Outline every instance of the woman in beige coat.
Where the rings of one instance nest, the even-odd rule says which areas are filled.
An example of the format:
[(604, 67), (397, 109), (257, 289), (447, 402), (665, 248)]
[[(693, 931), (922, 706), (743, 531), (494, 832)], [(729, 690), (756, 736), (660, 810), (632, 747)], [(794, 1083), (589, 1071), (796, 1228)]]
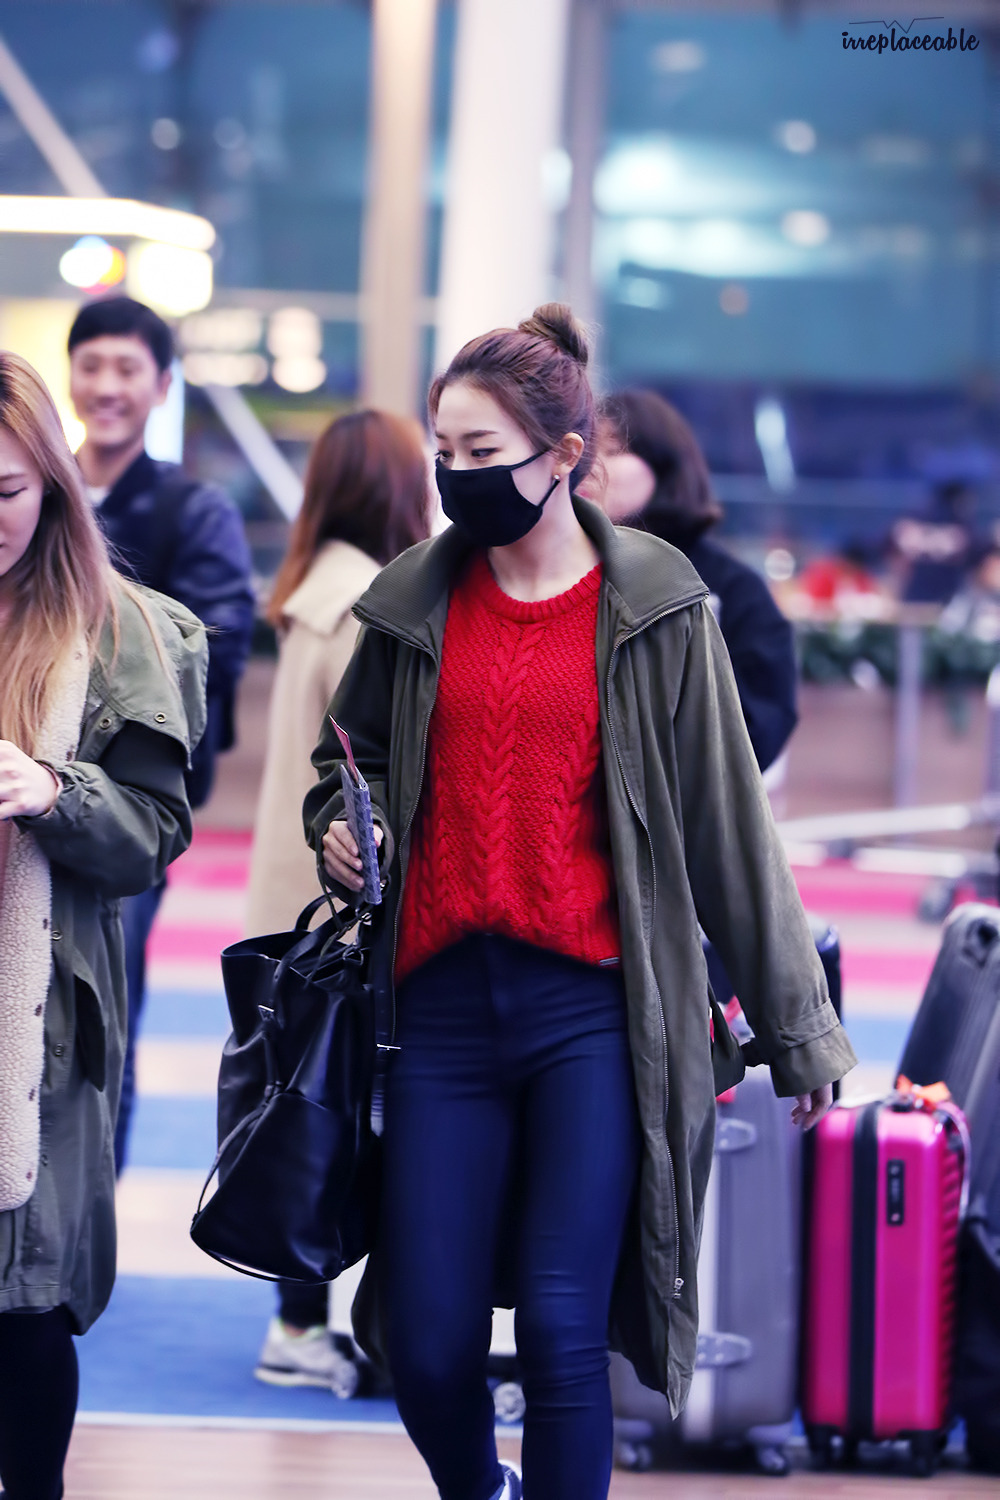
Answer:
[[(386, 563), (428, 535), (430, 509), (423, 437), (417, 422), (368, 409), (336, 419), (323, 433), (311, 454), (302, 507), (292, 529), (288, 552), (277, 578), (268, 613), (280, 636), (279, 660), (271, 699), (267, 750), (251, 860), (247, 929), (252, 934), (286, 930), (319, 890), (315, 858), (302, 836), (302, 803), (315, 778), (310, 759), (323, 716), (351, 656), (359, 627), (351, 608)], [(281, 1284), (279, 1316), (272, 1318), (255, 1373), (261, 1380), (278, 1385), (330, 1385), (337, 1358), (326, 1331), (326, 1288)]]

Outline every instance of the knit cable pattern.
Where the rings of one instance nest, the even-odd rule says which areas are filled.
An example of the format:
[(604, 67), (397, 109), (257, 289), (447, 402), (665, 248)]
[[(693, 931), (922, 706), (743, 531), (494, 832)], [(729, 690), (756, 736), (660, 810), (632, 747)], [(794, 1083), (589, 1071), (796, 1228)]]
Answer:
[(401, 917), (397, 972), (399, 979), (468, 932), (490, 932), (509, 936), (592, 962), (618, 956), (617, 917), (605, 813), (594, 643), (600, 568), (563, 595), (536, 603), (514, 601), (502, 593), (481, 556), (453, 591), (446, 630), (441, 675), (430, 731), (424, 789), (414, 829)]

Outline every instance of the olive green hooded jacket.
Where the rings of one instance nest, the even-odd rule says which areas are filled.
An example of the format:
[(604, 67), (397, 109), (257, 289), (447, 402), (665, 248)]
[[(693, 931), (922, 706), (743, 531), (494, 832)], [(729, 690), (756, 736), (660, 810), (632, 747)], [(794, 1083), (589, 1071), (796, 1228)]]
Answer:
[(152, 887), (191, 840), (191, 818), (183, 779), (191, 750), (204, 730), (207, 650), (203, 625), (181, 605), (149, 591), (138, 590), (161, 638), (162, 658), (134, 596), (118, 590), (117, 625), (107, 622), (90, 673), (77, 756), (57, 769), (63, 789), (46, 815), (16, 820), (35, 837), (50, 862), (52, 882), (51, 931), (53, 961), (45, 1011), (40, 1156), (36, 1190), (22, 1207), (0, 1214), (0, 1311), (68, 1306), (77, 1331), (83, 1333), (105, 1308), (114, 1282), (116, 1258), (113, 1138), (120, 1089), (127, 1011), (120, 899)]
[[(710, 937), (732, 978), (780, 1096), (803, 1093), (842, 1077), (857, 1060), (834, 1012), (801, 902), (775, 828), (745, 725), (725, 645), (707, 602), (708, 591), (683, 554), (656, 537), (611, 525), (595, 506), (575, 499), (576, 513), (604, 562), (595, 641), (600, 717), (630, 1039), (644, 1147), (636, 1209), (624, 1249), (612, 1311), (610, 1342), (630, 1356), (644, 1381), (665, 1391), (675, 1414), (683, 1406), (694, 1369), (698, 1321), (696, 1265), (705, 1193), (713, 1154), (715, 1110), (708, 988), (699, 924)], [(365, 628), (331, 709), (348, 734), (385, 836), (381, 858), (389, 883), (375, 942), (374, 979), (385, 1004), (390, 995), (396, 927), (438, 679), (450, 585), (470, 546), (455, 527), (388, 565), (354, 609)], [(328, 822), (342, 815), (339, 745), (328, 722), (312, 760), (321, 778), (303, 807), (307, 834), (318, 854)]]

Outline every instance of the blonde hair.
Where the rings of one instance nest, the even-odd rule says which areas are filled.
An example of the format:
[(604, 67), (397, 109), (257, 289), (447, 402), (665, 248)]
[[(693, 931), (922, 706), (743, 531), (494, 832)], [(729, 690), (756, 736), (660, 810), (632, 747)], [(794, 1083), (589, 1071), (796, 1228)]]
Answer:
[(12, 607), (4, 628), (4, 662), (0, 690), (0, 735), (31, 754), (46, 717), (51, 691), (70, 652), (84, 639), (93, 660), (100, 632), (109, 615), (118, 623), (114, 597), (116, 578), (106, 544), (84, 489), (80, 473), (66, 441), (56, 409), (44, 382), (27, 362), (13, 353), (0, 351), (0, 424), (24, 447), (43, 477), (43, 497), (37, 529), (25, 553), (5, 577)]

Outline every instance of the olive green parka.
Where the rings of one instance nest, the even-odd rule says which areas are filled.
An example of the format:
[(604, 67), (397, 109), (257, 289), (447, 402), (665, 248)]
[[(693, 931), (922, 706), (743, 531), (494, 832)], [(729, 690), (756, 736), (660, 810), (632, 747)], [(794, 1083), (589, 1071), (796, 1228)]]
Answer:
[[(684, 1405), (695, 1363), (698, 1318), (696, 1268), (704, 1199), (713, 1154), (715, 1110), (707, 976), (698, 924), (710, 936), (731, 976), (780, 1096), (804, 1093), (843, 1076), (857, 1060), (828, 998), (823, 972), (772, 816), (747, 732), (727, 652), (700, 578), (682, 554), (654, 536), (613, 526), (596, 506), (574, 499), (576, 513), (604, 563), (595, 643), (601, 730), (631, 1049), (644, 1144), (639, 1191), (612, 1307), (610, 1342), (631, 1357), (643, 1381), (665, 1391), (675, 1414)], [(374, 813), (385, 834), (381, 858), (390, 882), (376, 927), (373, 976), (384, 1006), (389, 1003), (396, 928), (441, 661), (450, 586), (470, 547), (455, 527), (390, 563), (354, 608), (365, 629), (330, 710), (350, 735), (357, 765), (370, 785)], [(339, 745), (327, 721), (312, 760), (321, 778), (304, 803), (307, 836), (318, 854), (328, 822), (342, 816)], [(379, 1309), (363, 1294), (355, 1313)]]
[(16, 821), (34, 836), (50, 863), (52, 965), (44, 1019), (44, 1069), (40, 1096), (41, 1138), (37, 1184), (24, 1206), (0, 1214), (0, 1312), (68, 1306), (77, 1331), (83, 1333), (105, 1308), (114, 1282), (116, 1258), (113, 1138), (120, 1088), (127, 1012), (120, 899), (153, 886), (190, 842), (192, 827), (183, 777), (191, 751), (203, 731), (207, 650), (203, 625), (181, 605), (146, 590), (137, 590), (161, 638), (162, 658), (134, 596), (116, 589), (116, 620), (107, 620), (91, 667), (77, 757), (58, 768), (61, 793), (47, 814)]

